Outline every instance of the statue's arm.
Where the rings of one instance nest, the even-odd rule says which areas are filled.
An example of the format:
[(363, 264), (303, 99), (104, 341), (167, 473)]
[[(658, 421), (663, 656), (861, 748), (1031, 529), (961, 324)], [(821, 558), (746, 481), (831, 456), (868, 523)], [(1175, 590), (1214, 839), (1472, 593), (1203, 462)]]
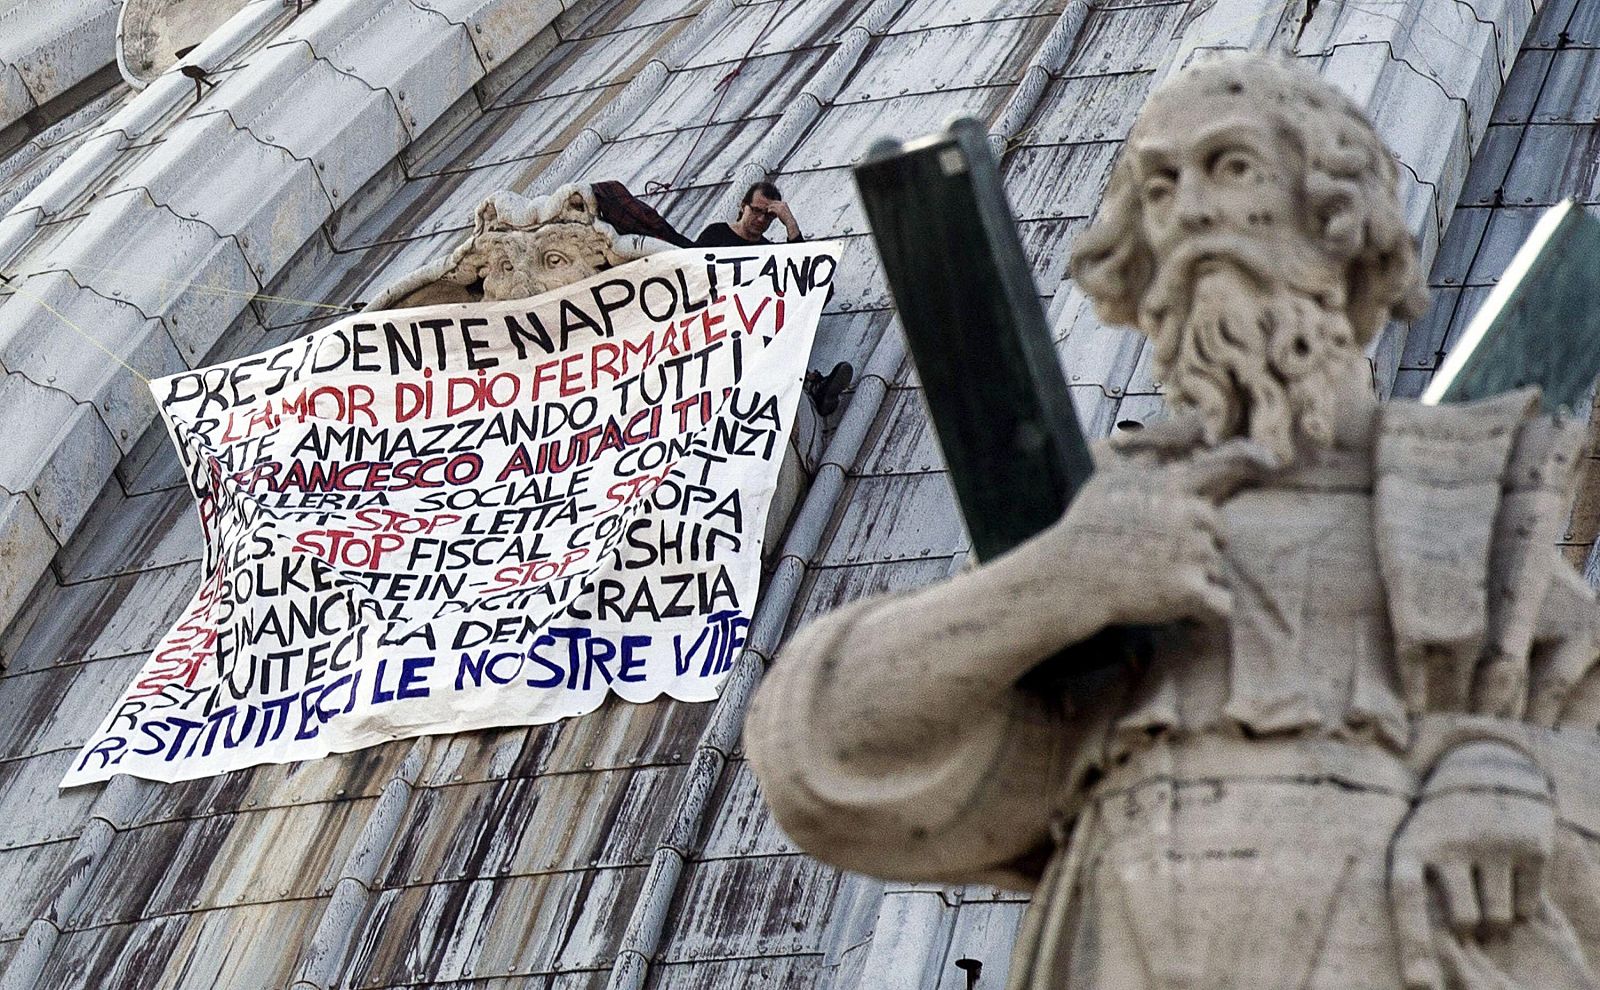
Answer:
[(1408, 990), (1449, 986), (1463, 946), (1484, 937), (1504, 939), (1515, 926), (1540, 926), (1547, 889), (1572, 882), (1548, 869), (1557, 837), (1557, 781), (1563, 760), (1540, 759), (1551, 751), (1549, 728), (1564, 728), (1568, 746), (1583, 751), (1600, 721), (1600, 604), (1586, 581), (1549, 546), (1533, 566), (1551, 578), (1539, 601), (1532, 653), (1524, 666), (1525, 711), (1442, 712), (1421, 719), (1408, 755), (1423, 782), (1412, 810), (1394, 837), (1390, 858), (1390, 892), (1398, 947)]
[(1096, 475), (1058, 524), (997, 560), (915, 593), (853, 604), (808, 626), (782, 651), (755, 701), (746, 728), (746, 747), (781, 825), (806, 849), (839, 865), (882, 876), (1029, 885), (1041, 863), (1034, 854), (1048, 846), (1052, 815), (1071, 813), (1071, 796), (1099, 753), (1100, 727), (1116, 714), (1114, 701), (1075, 696), (1072, 712), (1017, 685), (1040, 661), (1112, 624), (1216, 619), (1229, 609), (1220, 578), (1220, 516), (1212, 501), (1264, 465), (1259, 447), (1238, 446), (1213, 452), (1172, 469), (1113, 464)]
[(1062, 645), (1084, 638), (1104, 624), (1097, 609), (1062, 603), (1062, 588), (1050, 586), (1048, 568), (1032, 566), (1043, 548), (1030, 545), (992, 565), (912, 594), (855, 603), (807, 626), (780, 653), (748, 716), (745, 744), (780, 824), (800, 845), (837, 865), (885, 877), (1030, 887), (1040, 862), (1033, 854), (1048, 844), (1050, 820), (1066, 789), (1085, 769), (1086, 720), (1066, 720), (1059, 709), (1015, 686), (1017, 679)]

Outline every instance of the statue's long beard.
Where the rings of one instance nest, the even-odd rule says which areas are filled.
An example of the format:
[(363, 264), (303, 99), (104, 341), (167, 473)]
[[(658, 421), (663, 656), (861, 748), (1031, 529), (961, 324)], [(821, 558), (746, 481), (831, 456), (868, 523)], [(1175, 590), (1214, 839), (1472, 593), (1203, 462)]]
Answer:
[(1338, 378), (1351, 356), (1353, 335), (1344, 313), (1326, 307), (1308, 295), (1277, 285), (1262, 287), (1233, 265), (1221, 265), (1196, 276), (1189, 305), (1181, 312), (1170, 309), (1157, 334), (1157, 364), (1173, 407), (1199, 412), (1208, 444), (1241, 434), (1265, 445), (1285, 463), (1293, 462), (1301, 442), (1329, 445), (1333, 439)]

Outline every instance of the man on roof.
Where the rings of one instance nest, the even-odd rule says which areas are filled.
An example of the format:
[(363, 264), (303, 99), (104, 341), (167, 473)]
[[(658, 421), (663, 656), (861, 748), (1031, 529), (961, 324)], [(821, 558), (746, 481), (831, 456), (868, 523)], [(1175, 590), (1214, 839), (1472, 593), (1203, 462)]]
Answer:
[(789, 205), (784, 201), (778, 187), (770, 181), (761, 181), (751, 185), (742, 196), (738, 214), (733, 223), (719, 222), (711, 224), (704, 228), (695, 242), (696, 247), (738, 247), (770, 243), (766, 236), (766, 232), (775, 218), (784, 225), (788, 243), (794, 243), (805, 239)]
[[(805, 238), (789, 206), (774, 183), (763, 180), (750, 185), (741, 198), (738, 215), (732, 223), (718, 222), (705, 226), (693, 246), (705, 248), (742, 247), (771, 244), (765, 234), (775, 219), (783, 223), (788, 243), (802, 242)], [(822, 417), (830, 416), (838, 409), (841, 396), (852, 380), (854, 369), (848, 362), (839, 362), (826, 374), (813, 370), (806, 374), (805, 391)]]

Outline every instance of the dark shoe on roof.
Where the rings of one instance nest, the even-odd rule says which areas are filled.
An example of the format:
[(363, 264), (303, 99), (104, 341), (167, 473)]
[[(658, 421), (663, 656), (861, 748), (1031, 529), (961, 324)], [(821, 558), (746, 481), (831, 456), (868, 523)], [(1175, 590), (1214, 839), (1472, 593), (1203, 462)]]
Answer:
[(854, 371), (853, 366), (848, 362), (840, 362), (825, 376), (813, 371), (806, 375), (805, 391), (811, 398), (819, 415), (825, 418), (831, 415), (838, 409), (842, 395), (852, 382)]

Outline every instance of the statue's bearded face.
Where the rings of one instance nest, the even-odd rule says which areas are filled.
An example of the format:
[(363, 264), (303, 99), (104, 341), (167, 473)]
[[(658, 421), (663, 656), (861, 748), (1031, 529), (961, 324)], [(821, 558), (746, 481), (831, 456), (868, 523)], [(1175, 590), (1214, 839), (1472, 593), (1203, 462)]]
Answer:
[(1096, 220), (1074, 243), (1071, 274), (1106, 323), (1135, 325), (1153, 339), (1158, 369), (1174, 407), (1200, 412), (1210, 442), (1241, 434), (1260, 440), (1287, 461), (1301, 444), (1332, 442), (1335, 397), (1346, 392), (1359, 365), (1361, 349), (1390, 319), (1419, 317), (1427, 303), (1410, 231), (1395, 195), (1397, 169), (1387, 148), (1357, 107), (1334, 87), (1278, 59), (1236, 54), (1192, 65), (1153, 94), (1131, 131)]
[(1157, 365), (1174, 406), (1199, 411), (1211, 442), (1242, 433), (1261, 442), (1289, 461), (1300, 441), (1331, 442), (1336, 378), (1358, 352), (1345, 310), (1342, 266), (1309, 236), (1303, 190), (1304, 156), (1289, 127), (1278, 127), (1246, 107), (1186, 104), (1149, 107), (1129, 141), (1143, 230), (1153, 267), (1150, 285), (1139, 304), (1138, 324), (1155, 341)]

